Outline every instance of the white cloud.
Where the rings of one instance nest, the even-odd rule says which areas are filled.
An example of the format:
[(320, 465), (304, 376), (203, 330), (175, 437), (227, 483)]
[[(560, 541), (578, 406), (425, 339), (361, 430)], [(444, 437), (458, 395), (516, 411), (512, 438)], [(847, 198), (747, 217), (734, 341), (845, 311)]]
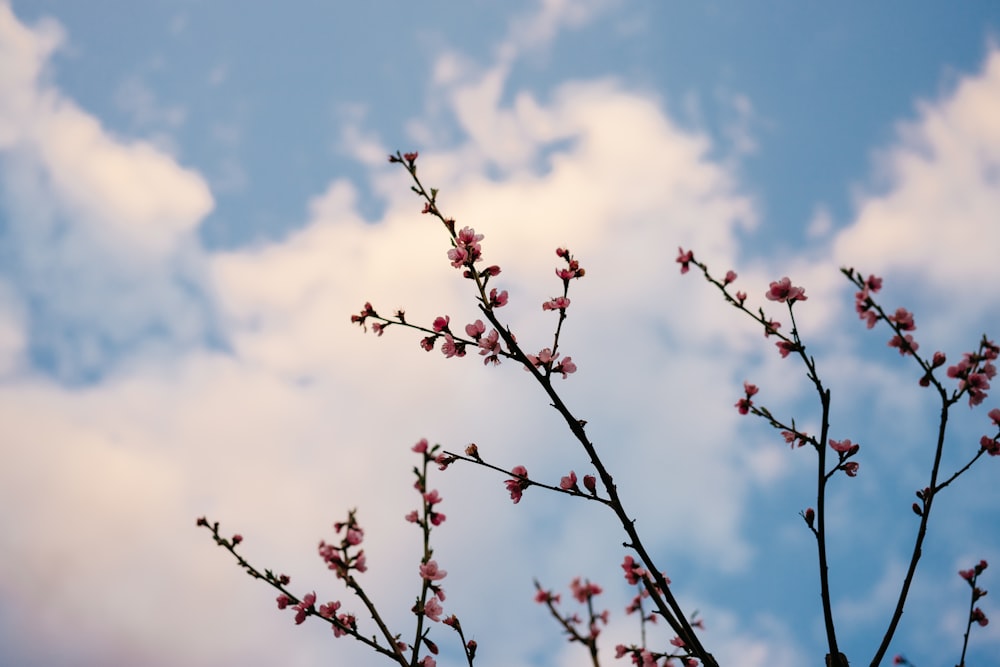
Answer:
[[(1000, 228), (996, 213), (1000, 208), (1000, 113), (1000, 50), (990, 49), (980, 72), (965, 76), (937, 101), (920, 103), (917, 118), (900, 125), (897, 142), (878, 154), (879, 175), (885, 186), (879, 191), (860, 195), (856, 220), (838, 235), (834, 247), (835, 260), (869, 271), (881, 272), (887, 277), (908, 283), (909, 291), (932, 304), (940, 325), (953, 328), (954, 321), (973, 321), (1000, 306), (996, 290), (981, 289), (1000, 280), (1000, 265), (995, 260), (995, 248), (1000, 247)], [(935, 328), (935, 334), (944, 337), (945, 331)]]
[(47, 21), (32, 29), (19, 24), (7, 4), (0, 6), (0, 50), (3, 54), (0, 85), (4, 92), (0, 110), (0, 168), (8, 222), (3, 243), (16, 248), (15, 259), (4, 267), (9, 279), (17, 283), (31, 309), (33, 345), (42, 348), (58, 374), (71, 378), (95, 371), (118, 346), (130, 345), (153, 332), (168, 340), (199, 341), (211, 327), (197, 296), (199, 252), (193, 233), (214, 205), (211, 194), (201, 176), (180, 166), (174, 157), (146, 142), (117, 138), (48, 81), (47, 60), (61, 43), (61, 29)]

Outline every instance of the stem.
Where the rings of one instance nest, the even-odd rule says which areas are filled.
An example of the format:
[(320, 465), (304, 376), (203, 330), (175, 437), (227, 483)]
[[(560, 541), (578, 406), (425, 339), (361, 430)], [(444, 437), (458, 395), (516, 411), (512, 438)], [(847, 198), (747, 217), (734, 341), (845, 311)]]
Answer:
[(830, 656), (839, 656), (835, 627), (832, 609), (828, 570), (829, 570), (827, 554), (825, 530), (825, 490), (828, 479), (825, 468), (826, 447), (824, 446), (828, 439), (829, 423), (830, 393), (829, 389), (824, 390), (816, 379), (817, 388), (820, 392), (822, 411), (822, 420), (821, 435), (819, 440), (817, 470), (817, 502), (816, 515), (817, 527), (815, 533), (817, 544), (822, 606)]
[(923, 510), (908, 569), (902, 585), (895, 609), (889, 625), (881, 643), (871, 662), (871, 667), (877, 667), (885, 656), (903, 613), (904, 606), (918, 562), (922, 554), (922, 546), (926, 533), (930, 513), (937, 487), (937, 480), (943, 449), (950, 405), (953, 404), (948, 399), (943, 389), (940, 389), (942, 405), (936, 448), (929, 485), (923, 499)]

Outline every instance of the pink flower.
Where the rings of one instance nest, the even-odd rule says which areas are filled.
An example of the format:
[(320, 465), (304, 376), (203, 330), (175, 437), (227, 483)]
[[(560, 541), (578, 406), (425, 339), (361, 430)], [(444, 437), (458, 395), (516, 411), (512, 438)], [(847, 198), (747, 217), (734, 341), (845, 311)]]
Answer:
[(737, 275), (733, 270), (728, 270), (724, 278), (723, 285), (727, 285), (735, 281), (737, 277)]
[(243, 541), (243, 537), (239, 534), (235, 534), (232, 538), (232, 542), (233, 546), (235, 546), (239, 544)]
[(590, 582), (582, 583), (579, 577), (573, 579), (570, 585), (571, 590), (574, 597), (579, 603), (586, 603), (588, 599), (603, 592), (600, 586)]
[(988, 412), (988, 416), (993, 422), (996, 426), (1000, 427), (1000, 408), (994, 408)]
[(444, 339), (444, 343), (442, 343), (441, 350), (446, 358), (459, 357), (465, 356), (465, 343), (461, 342), (456, 342), (453, 338), (451, 334), (445, 334)]
[(296, 610), (295, 623), (300, 624), (305, 620), (308, 611), (312, 611), (316, 598), (315, 592), (312, 592), (305, 595), (302, 601), (293, 607)]
[(830, 438), (829, 443), (830, 447), (836, 451), (842, 453), (847, 453), (854, 446), (850, 439), (846, 439), (842, 441), (837, 441)]
[(413, 452), (420, 453), (426, 453), (428, 449), (428, 439), (424, 438), (419, 441), (411, 448)]
[(423, 611), (427, 618), (436, 622), (440, 621), (440, 617), (443, 612), (443, 609), (437, 597), (432, 596), (425, 602)]
[(427, 504), (432, 506), (442, 501), (442, 499), (438, 491), (435, 489), (430, 492), (423, 495), (424, 500)]
[(290, 605), (291, 600), (286, 594), (282, 593), (277, 598), (277, 604), (278, 608), (282, 610), (286, 608), (289, 603)]
[(441, 570), (435, 560), (431, 560), (426, 563), (420, 565), (419, 570), (422, 578), (428, 581), (438, 581), (442, 579), (447, 575), (447, 571)]
[(570, 304), (570, 298), (563, 296), (552, 299), (542, 304), (542, 310), (565, 310)]
[(593, 494), (596, 494), (596, 480), (595, 476), (591, 475), (585, 475), (583, 481), (584, 486), (587, 490)]
[(896, 323), (899, 329), (906, 331), (910, 331), (916, 329), (912, 314), (904, 308), (898, 308), (894, 315), (889, 316), (889, 320)]
[(986, 391), (990, 389), (990, 385), (985, 374), (979, 373), (972, 373), (964, 380), (959, 383), (959, 389), (968, 389), (969, 395), (969, 405), (973, 406), (981, 404), (987, 396)]
[(638, 564), (631, 555), (626, 555), (621, 566), (625, 573), (626, 582), (633, 585), (639, 584), (640, 578), (647, 576), (647, 571)]
[(971, 615), (971, 620), (979, 624), (982, 628), (989, 624), (989, 620), (979, 607), (976, 607), (973, 611)]
[(564, 379), (566, 379), (568, 374), (576, 372), (577, 368), (571, 357), (567, 356), (558, 364), (553, 369), (553, 373), (561, 373)]
[(571, 470), (568, 476), (562, 477), (560, 481), (560, 488), (567, 490), (572, 489), (577, 487), (577, 477), (574, 471)]
[(903, 337), (896, 335), (888, 342), (888, 346), (898, 348), (901, 355), (904, 356), (908, 354), (912, 354), (919, 349), (919, 344), (915, 342), (912, 335), (908, 334)]
[(786, 358), (790, 353), (800, 350), (797, 344), (787, 341), (778, 341), (776, 345), (782, 358)]
[(779, 281), (771, 282), (769, 289), (765, 296), (768, 300), (793, 303), (796, 301), (805, 301), (807, 298), (804, 293), (804, 288), (791, 285), (791, 281), (788, 277), (784, 277)]
[(846, 474), (851, 477), (855, 477), (857, 475), (859, 468), (859, 463), (852, 461), (850, 462), (844, 463), (842, 467)]
[(679, 636), (675, 636), (674, 638), (670, 640), (670, 643), (675, 646), (681, 648), (685, 646), (685, 642)]
[(757, 393), (758, 393), (758, 388), (754, 385), (744, 381), (745, 397), (739, 399), (735, 405), (741, 415), (745, 415), (749, 413), (749, 411), (753, 404), (751, 397)]
[(738, 303), (742, 306), (745, 302), (747, 295), (744, 291), (737, 291), (735, 296)]
[(693, 252), (689, 251), (685, 252), (680, 246), (678, 249), (679, 255), (676, 260), (676, 262), (681, 264), (681, 273), (684, 274), (689, 271), (689, 265), (694, 259)]
[(465, 330), (468, 336), (478, 341), (485, 331), (485, 326), (483, 322), (477, 319), (474, 323), (466, 325)]
[(338, 600), (334, 602), (331, 602), (321, 605), (319, 609), (319, 616), (330, 619), (335, 617), (336, 611), (340, 608), (341, 604)]
[(511, 470), (512, 474), (522, 479), (509, 479), (505, 481), (505, 485), (510, 494), (512, 500), (514, 504), (518, 504), (522, 496), (523, 492), (530, 484), (527, 480), (528, 471), (524, 466), (518, 465)]
[(413, 510), (405, 516), (405, 520), (412, 523), (419, 523), (419, 515), (417, 510)]
[(498, 293), (495, 287), (490, 291), (489, 302), (490, 307), (498, 308), (506, 305), (508, 301), (508, 292), (504, 290)]
[(436, 317), (432, 325), (433, 330), (436, 332), (449, 331), (450, 316), (445, 315)]
[(560, 594), (554, 594), (550, 591), (538, 590), (535, 596), (535, 601), (542, 604), (550, 602), (556, 604), (560, 602)]
[(403, 153), (403, 159), (412, 164), (414, 162), (415, 162), (419, 154), (416, 150), (413, 152)]

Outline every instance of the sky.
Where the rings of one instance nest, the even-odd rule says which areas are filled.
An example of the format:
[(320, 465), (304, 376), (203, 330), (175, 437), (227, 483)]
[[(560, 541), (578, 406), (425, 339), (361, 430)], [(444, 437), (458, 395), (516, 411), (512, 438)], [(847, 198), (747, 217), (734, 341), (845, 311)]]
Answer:
[[(787, 313), (764, 299), (769, 282), (788, 275), (810, 298), (796, 305), (796, 324), (833, 395), (831, 437), (860, 442), (858, 477), (835, 476), (828, 491), (830, 565), (840, 646), (854, 664), (868, 664), (888, 621), (914, 539), (913, 493), (926, 485), (940, 410), (913, 363), (885, 345), (890, 333), (857, 320), (842, 265), (884, 277), (882, 304), (914, 312), (921, 352), (944, 351), (950, 364), (1000, 328), (1000, 18), (993, 3), (617, 2), (613, 0), (409, 3), (243, 2), (0, 0), (0, 665), (378, 665), (378, 655), (276, 608), (273, 590), (249, 579), (194, 521), (202, 515), (245, 537), (240, 551), (255, 564), (292, 575), (292, 589), (360, 611), (314, 551), (353, 507), (366, 531), (366, 589), (399, 633), (411, 634), (420, 556), (420, 532), (402, 518), (420, 502), (412, 487), (413, 444), (423, 437), (456, 451), (475, 441), (488, 461), (555, 483), (570, 470), (587, 475), (589, 463), (531, 378), (508, 362), (496, 368), (420, 350), (418, 334), (395, 326), (378, 338), (349, 322), (365, 302), (423, 324), (445, 314), (462, 325), (477, 318), (475, 295), (447, 259), (448, 237), (427, 216), (389, 152), (418, 150), (420, 175), (446, 213), (483, 234), (484, 261), (503, 267), (496, 283), (511, 295), (503, 314), (528, 350), (548, 346), (556, 318), (539, 305), (559, 292), (556, 247), (569, 247), (588, 273), (574, 284), (560, 347), (579, 368), (557, 387), (605, 458), (629, 511), (684, 606), (705, 619), (703, 641), (723, 665), (795, 667), (820, 663), (825, 652), (814, 542), (798, 513), (815, 503), (814, 454), (733, 408), (746, 379), (760, 386), (757, 403), (815, 433), (819, 407), (800, 363), (786, 358), (699, 276), (678, 271), (677, 247), (689, 248), (718, 275), (735, 269), (739, 288), (788, 328)], [(600, 507), (533, 488), (514, 506), (496, 472), (459, 464), (431, 477), (448, 520), (434, 532), (435, 558), (447, 572), (445, 607), (480, 645), (476, 665), (569, 666), (586, 659), (533, 599), (532, 578), (560, 590), (578, 575), (600, 583), (613, 620), (601, 639), (605, 665), (615, 664), (614, 645), (639, 641), (621, 571), (622, 531)], [(970, 591), (956, 573), (983, 559), (1000, 564), (1000, 460), (985, 457), (938, 497), (916, 582), (892, 648), (921, 666), (957, 663)], [(999, 402), (992, 396), (976, 409), (953, 407), (942, 469), (955, 471), (973, 456)], [(995, 623), (974, 630), (967, 664), (1000, 664), (1000, 614), (991, 595), (980, 602)], [(451, 630), (434, 627), (441, 665), (462, 665)]]

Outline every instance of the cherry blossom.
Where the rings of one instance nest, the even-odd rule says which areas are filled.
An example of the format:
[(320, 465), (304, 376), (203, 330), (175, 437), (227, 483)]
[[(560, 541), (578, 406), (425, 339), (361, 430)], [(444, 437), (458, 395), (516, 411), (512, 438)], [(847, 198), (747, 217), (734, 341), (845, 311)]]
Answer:
[(796, 301), (805, 301), (807, 298), (802, 287), (792, 286), (790, 279), (788, 277), (784, 277), (778, 281), (771, 282), (768, 291), (765, 295), (767, 299), (781, 303), (785, 302), (792, 303)]
[(678, 249), (679, 254), (676, 260), (676, 262), (681, 264), (681, 273), (684, 274), (689, 271), (689, 265), (694, 259), (693, 252), (689, 251), (685, 252), (681, 246)]

